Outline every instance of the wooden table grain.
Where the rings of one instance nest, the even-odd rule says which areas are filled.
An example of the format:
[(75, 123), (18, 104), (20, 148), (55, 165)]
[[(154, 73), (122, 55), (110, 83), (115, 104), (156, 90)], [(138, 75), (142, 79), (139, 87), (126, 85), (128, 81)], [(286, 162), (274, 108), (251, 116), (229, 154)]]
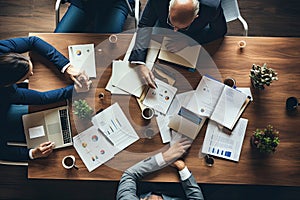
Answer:
[[(249, 120), (239, 162), (233, 162), (215, 157), (215, 163), (212, 168), (206, 166), (203, 159), (199, 157), (199, 151), (203, 142), (207, 124), (206, 123), (193, 143), (185, 160), (187, 165), (195, 177), (198, 183), (239, 184), (300, 186), (300, 142), (299, 131), (300, 117), (299, 110), (292, 114), (285, 112), (285, 100), (290, 96), (300, 97), (300, 58), (300, 38), (260, 37), (228, 37), (203, 47), (211, 54), (211, 59), (201, 59), (200, 63), (201, 69), (193, 73), (179, 67), (169, 68), (163, 63), (159, 63), (171, 71), (177, 79), (188, 80), (184, 87), (176, 81), (175, 86), (182, 92), (196, 87), (203, 73), (207, 73), (220, 79), (230, 76), (236, 80), (238, 87), (250, 87), (254, 100), (241, 116)], [(151, 127), (157, 132), (156, 121), (146, 122), (141, 118), (140, 110), (134, 97), (112, 95), (104, 89), (111, 74), (111, 59), (122, 59), (128, 47), (132, 35), (119, 35), (118, 45), (112, 46), (107, 41), (109, 35), (87, 34), (69, 34), (31, 33), (30, 35), (38, 36), (51, 44), (68, 57), (67, 45), (94, 43), (95, 47), (97, 71), (99, 78), (93, 81), (93, 89), (89, 93), (73, 98), (86, 98), (92, 105), (95, 111), (108, 107), (111, 103), (119, 102), (127, 117), (141, 137), (138, 141), (117, 155), (110, 161), (91, 172), (88, 171), (73, 147), (56, 150), (46, 159), (34, 160), (29, 162), (28, 173), (28, 178), (37, 179), (105, 180), (118, 181), (126, 168), (150, 155), (166, 149), (167, 145), (162, 144), (158, 133), (154, 138), (148, 139), (142, 135), (145, 129)], [(43, 91), (62, 87), (71, 83), (55, 69), (53, 65), (35, 53), (30, 53), (34, 66), (34, 76), (30, 77), (29, 87)], [(269, 155), (261, 154), (251, 147), (250, 140), (253, 131), (257, 128), (262, 128), (271, 123), (280, 133), (280, 143), (275, 153)], [(271, 86), (261, 91), (252, 88), (249, 77), (250, 69), (253, 63), (261, 65), (266, 63), (277, 71), (279, 80), (274, 82)], [(178, 182), (177, 172), (171, 167), (167, 167), (148, 176), (143, 180), (161, 182)], [(65, 170), (61, 164), (62, 158), (69, 154), (75, 155), (79, 170)], [(75, 135), (91, 125), (89, 121), (79, 121), (71, 112), (71, 120), (73, 135)], [(246, 48), (241, 51), (236, 44), (240, 40), (245, 40), (247, 44)], [(97, 96), (101, 92), (105, 92), (105, 100), (99, 100)], [(46, 107), (42, 106), (34, 109), (42, 109)]]

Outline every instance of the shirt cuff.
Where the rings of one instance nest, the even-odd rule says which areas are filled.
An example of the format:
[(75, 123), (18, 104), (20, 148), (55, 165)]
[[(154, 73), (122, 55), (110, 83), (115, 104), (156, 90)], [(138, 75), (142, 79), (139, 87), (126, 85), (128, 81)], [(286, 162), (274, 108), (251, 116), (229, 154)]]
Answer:
[(154, 157), (158, 165), (158, 166), (162, 166), (166, 164), (166, 163), (163, 157), (162, 153), (159, 153), (154, 156)]
[(131, 64), (136, 64), (145, 65), (147, 63), (140, 61), (131, 61)]
[(67, 68), (72, 64), (70, 62), (64, 66), (61, 70), (62, 73), (64, 73)]
[(33, 149), (30, 149), (29, 152), (29, 158), (33, 160), (34, 159), (32, 153)]
[(188, 169), (186, 165), (181, 171), (178, 171), (179, 174), (182, 181), (186, 180), (187, 179), (191, 176), (191, 173)]

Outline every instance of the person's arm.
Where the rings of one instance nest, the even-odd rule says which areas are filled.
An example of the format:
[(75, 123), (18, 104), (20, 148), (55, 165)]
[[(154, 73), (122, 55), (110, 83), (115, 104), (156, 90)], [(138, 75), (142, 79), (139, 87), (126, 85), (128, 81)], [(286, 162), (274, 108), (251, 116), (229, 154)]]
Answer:
[(51, 45), (38, 37), (34, 36), (29, 36), (31, 37), (18, 38), (14, 38), (0, 41), (0, 52), (4, 54), (5, 53), (12, 53), (10, 52), (19, 53), (24, 53), (30, 51), (34, 51), (38, 53), (42, 56), (46, 58), (56, 66), (58, 70), (59, 70), (63, 73), (67, 73), (71, 79), (72, 80), (77, 84), (81, 86), (81, 84), (77, 81), (75, 77), (80, 75), (79, 71), (77, 70), (71, 65), (69, 60), (62, 54), (58, 51)]
[(177, 168), (177, 169), (180, 176), (181, 183), (187, 199), (203, 200), (204, 198), (201, 189), (197, 183), (194, 177), (188, 169), (184, 162), (181, 160), (177, 160), (177, 161), (172, 164)]
[(184, 154), (191, 144), (191, 141), (183, 139), (171, 146), (166, 152), (157, 154), (142, 161), (136, 164), (125, 171), (120, 180), (118, 189), (117, 194), (117, 199), (122, 199), (122, 200), (126, 199), (130, 200), (139, 199), (136, 193), (137, 191), (137, 181), (141, 179), (145, 176), (164, 167), (173, 162)]
[(27, 161), (29, 158), (29, 149), (28, 149), (25, 147), (13, 146), (9, 146), (6, 144), (6, 140), (3, 140), (0, 136), (0, 159), (4, 160), (13, 161)]
[(13, 86), (15, 90), (9, 94), (10, 95), (6, 97), (11, 101), (8, 102), (15, 104), (36, 105), (42, 105), (61, 101), (69, 98), (72, 97), (72, 94), (74, 86), (70, 85), (66, 87), (58, 89), (42, 92), (24, 88), (20, 88), (15, 85), (13, 85)]
[(43, 40), (38, 37), (34, 36), (29, 36), (31, 37), (18, 38), (14, 38), (0, 41), (0, 47), (1, 53), (12, 53), (10, 52), (19, 53), (24, 53), (30, 51), (35, 51), (50, 61), (60, 70), (62, 70), (68, 63), (69, 65), (69, 60), (58, 51), (52, 46)]
[(145, 64), (148, 50), (150, 42), (152, 32), (152, 28), (155, 24), (158, 18), (155, 11), (155, 4), (152, 0), (148, 0), (139, 22), (137, 31), (135, 44), (130, 55), (129, 60), (132, 64), (136, 64), (137, 66), (140, 77), (144, 80), (146, 84), (153, 88), (156, 88), (154, 81), (154, 76), (152, 72), (147, 68)]

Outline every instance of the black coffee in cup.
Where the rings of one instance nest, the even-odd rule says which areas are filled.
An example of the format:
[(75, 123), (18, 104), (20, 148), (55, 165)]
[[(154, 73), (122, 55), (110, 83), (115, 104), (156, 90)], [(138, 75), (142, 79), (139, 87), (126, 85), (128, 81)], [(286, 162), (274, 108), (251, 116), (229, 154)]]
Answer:
[(205, 161), (208, 167), (209, 166), (213, 166), (214, 162), (214, 158), (208, 155), (205, 156)]
[(286, 109), (287, 111), (291, 111), (296, 110), (297, 107), (299, 103), (297, 98), (295, 97), (289, 97), (286, 101)]
[(73, 159), (70, 157), (68, 157), (64, 159), (64, 164), (69, 167), (73, 165)]
[(154, 110), (151, 108), (147, 107), (143, 109), (142, 114), (143, 118), (146, 119), (151, 119), (154, 115)]

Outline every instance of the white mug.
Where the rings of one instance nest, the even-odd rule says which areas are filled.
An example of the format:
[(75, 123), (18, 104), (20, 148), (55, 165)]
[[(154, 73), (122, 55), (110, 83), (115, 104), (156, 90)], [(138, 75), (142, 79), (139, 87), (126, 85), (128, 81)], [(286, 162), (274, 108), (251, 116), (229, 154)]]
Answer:
[(117, 43), (118, 37), (117, 39), (117, 35), (113, 34), (109, 36), (109, 41), (112, 45), (113, 44)]
[(143, 109), (142, 112), (142, 117), (147, 120), (151, 119), (154, 115), (155, 113), (154, 109), (149, 107), (147, 107)]
[(75, 164), (75, 156), (71, 155), (67, 155), (69, 156), (65, 156), (62, 160), (62, 164), (65, 169), (70, 169), (74, 167), (75, 169), (79, 169), (78, 168)]

